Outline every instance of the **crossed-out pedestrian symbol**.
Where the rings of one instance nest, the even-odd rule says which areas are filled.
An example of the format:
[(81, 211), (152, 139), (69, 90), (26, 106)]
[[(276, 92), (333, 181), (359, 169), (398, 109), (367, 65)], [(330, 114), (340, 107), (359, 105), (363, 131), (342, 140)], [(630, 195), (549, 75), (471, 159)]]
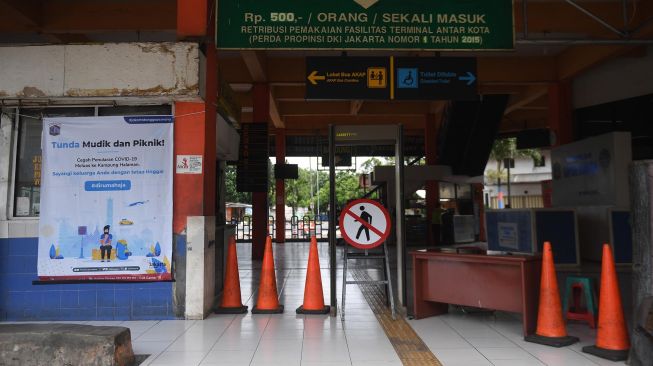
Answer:
[(373, 248), (383, 243), (388, 237), (390, 230), (390, 221), (388, 212), (382, 205), (375, 201), (364, 199), (360, 199), (352, 202), (343, 208), (340, 218), (340, 230), (343, 238), (350, 244), (355, 247), (362, 249), (368, 249)]

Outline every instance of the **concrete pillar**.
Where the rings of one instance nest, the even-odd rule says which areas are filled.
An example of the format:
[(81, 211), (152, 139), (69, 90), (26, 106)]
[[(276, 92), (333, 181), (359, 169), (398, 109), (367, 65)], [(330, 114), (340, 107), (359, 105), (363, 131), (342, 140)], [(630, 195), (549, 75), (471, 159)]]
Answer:
[(571, 85), (569, 81), (558, 81), (560, 82), (550, 84), (548, 90), (548, 123), (556, 138), (554, 146), (564, 145), (574, 141), (574, 128), (572, 116), (573, 111), (572, 102)]
[[(425, 123), (425, 145), (426, 161), (427, 165), (436, 165), (438, 161), (437, 156), (437, 139), (439, 132), (440, 122), (437, 118), (437, 114), (428, 114)], [(425, 189), (426, 193), (426, 208), (427, 212), (428, 242), (429, 245), (439, 245), (439, 238), (434, 238), (431, 228), (432, 218), (432, 214), (437, 204), (439, 204), (439, 181), (426, 181)]]
[[(204, 102), (175, 102), (174, 156), (183, 155), (200, 155), (204, 156), (204, 137), (206, 133), (205, 104)], [(202, 216), (204, 209), (204, 174), (174, 174), (173, 179), (174, 192), (173, 197), (173, 234), (182, 234), (186, 228), (187, 216)]]
[(174, 189), (173, 232), (178, 234), (182, 232), (186, 224), (187, 216), (215, 216), (216, 180), (216, 107), (214, 102), (217, 97), (217, 70), (214, 66), (216, 59), (215, 45), (209, 44), (206, 48), (205, 79), (200, 81), (205, 85), (205, 101), (195, 102), (175, 102), (174, 155), (202, 155), (202, 174), (174, 174)]
[(627, 312), (631, 310), (633, 317), (630, 359), (630, 364), (634, 366), (650, 365), (650, 361), (653, 360), (653, 342), (649, 337), (652, 330), (648, 328), (649, 336), (641, 328), (652, 310), (651, 300), (653, 293), (653, 160), (632, 163), (630, 173), (630, 187), (631, 223), (633, 246), (633, 279), (632, 283), (633, 303), (633, 309), (623, 309)]
[[(276, 212), (276, 243), (285, 243), (285, 183), (284, 179), (276, 179), (276, 185), (275, 190), (276, 200), (275, 204)], [(280, 128), (275, 131), (275, 138), (276, 160), (277, 164), (281, 164), (285, 163), (286, 151), (285, 129)]]
[[(0, 222), (7, 220), (7, 215), (8, 213), (6, 208), (10, 206), (8, 201), (11, 175), (10, 172), (12, 154), (11, 154), (13, 127), (14, 123), (13, 118), (13, 114), (3, 113), (0, 107), (0, 206), (6, 209), (0, 209)], [(6, 230), (0, 229), (0, 238), (4, 238), (8, 236)], [(0, 227), (8, 227), (0, 224)]]
[[(202, 174), (173, 174), (173, 248), (174, 268), (173, 275), (175, 279), (174, 290), (174, 303), (177, 316), (186, 316), (186, 306), (204, 306), (192, 300), (190, 304), (187, 300), (187, 252), (188, 234), (187, 219), (192, 216), (215, 216), (216, 186), (216, 125), (217, 73), (216, 62), (217, 56), (214, 42), (210, 41), (203, 48), (203, 54), (199, 57), (205, 61), (200, 63), (200, 86), (203, 102), (175, 102), (174, 147), (174, 161), (178, 155), (202, 155)], [(204, 231), (208, 237), (215, 239), (215, 219), (204, 225)], [(213, 291), (214, 283), (206, 283)], [(206, 18), (204, 24), (206, 29)]]
[[(216, 2), (205, 0), (177, 0), (177, 34), (179, 38), (190, 37), (199, 37), (207, 35), (207, 27), (208, 21), (207, 17), (208, 11), (208, 4), (214, 5)], [(211, 30), (213, 29), (213, 25), (209, 25)]]
[[(267, 224), (268, 218), (268, 197), (267, 192), (252, 192), (252, 259), (261, 260), (263, 255), (268, 226)], [(252, 90), (253, 102), (253, 121), (257, 123), (269, 123), (269, 85), (262, 83), (255, 83)]]
[(215, 273), (216, 269), (215, 254), (216, 247), (215, 242), (215, 217), (211, 216), (189, 216), (187, 219), (187, 246), (188, 250), (187, 255), (186, 278), (193, 279), (190, 281), (186, 281), (185, 319), (203, 319), (210, 314), (213, 306), (215, 291)]

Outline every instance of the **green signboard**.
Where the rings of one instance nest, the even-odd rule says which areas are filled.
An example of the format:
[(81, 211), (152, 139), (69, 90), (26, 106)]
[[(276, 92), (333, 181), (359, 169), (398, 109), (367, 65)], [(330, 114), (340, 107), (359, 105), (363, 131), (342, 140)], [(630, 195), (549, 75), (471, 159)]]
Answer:
[(407, 50), (509, 50), (514, 48), (513, 0), (218, 0), (217, 27), (217, 47), (221, 49), (332, 49), (337, 50), (360, 49)]

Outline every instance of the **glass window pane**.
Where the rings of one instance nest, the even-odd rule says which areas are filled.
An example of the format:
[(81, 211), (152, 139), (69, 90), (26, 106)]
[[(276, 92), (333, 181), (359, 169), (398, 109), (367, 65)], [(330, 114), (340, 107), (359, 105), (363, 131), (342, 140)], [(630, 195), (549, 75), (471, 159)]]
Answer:
[(467, 184), (457, 185), (457, 198), (460, 199), (471, 199), (472, 197), (471, 185)]
[(440, 182), (439, 184), (440, 198), (443, 199), (455, 199), (455, 188), (454, 190), (455, 185), (452, 183), (444, 182)]
[(41, 147), (42, 117), (57, 117), (66, 116), (70, 117), (83, 116), (94, 116), (96, 110), (92, 107), (66, 108), (19, 109), (19, 117), (14, 197), (14, 217), (23, 217), (38, 216), (40, 212), (41, 159)]

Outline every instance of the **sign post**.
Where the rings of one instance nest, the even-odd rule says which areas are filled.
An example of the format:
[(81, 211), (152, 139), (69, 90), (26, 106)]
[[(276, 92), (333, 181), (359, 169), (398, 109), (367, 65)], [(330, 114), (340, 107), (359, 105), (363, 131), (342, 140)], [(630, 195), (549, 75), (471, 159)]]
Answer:
[[(344, 207), (339, 218), (340, 229), (343, 239), (353, 247), (364, 250), (364, 252), (351, 252), (345, 247), (344, 254), (342, 302), (341, 317), (345, 318), (346, 285), (366, 283), (375, 284), (385, 284), (387, 290), (386, 294), (389, 298), (393, 320), (395, 316), (395, 307), (386, 241), (391, 231), (391, 221), (388, 211), (379, 203), (373, 200), (365, 199), (359, 199), (351, 202)], [(348, 259), (363, 259), (380, 259), (384, 261), (385, 276), (384, 280), (356, 281), (347, 281)], [(368, 250), (376, 248), (383, 243), (383, 253), (369, 253)]]

